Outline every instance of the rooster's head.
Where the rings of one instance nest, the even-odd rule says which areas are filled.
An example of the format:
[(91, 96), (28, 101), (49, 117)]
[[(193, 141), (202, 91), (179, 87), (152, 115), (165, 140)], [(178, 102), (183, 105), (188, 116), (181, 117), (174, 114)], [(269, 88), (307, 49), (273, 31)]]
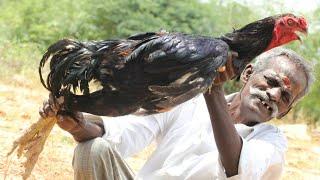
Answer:
[(296, 40), (302, 41), (299, 35), (300, 33), (306, 35), (308, 31), (308, 24), (305, 18), (303, 17), (298, 17), (292, 14), (283, 14), (278, 16), (274, 16), (275, 19), (272, 39), (269, 45), (266, 50), (268, 50), (278, 46), (280, 46), (287, 43)]

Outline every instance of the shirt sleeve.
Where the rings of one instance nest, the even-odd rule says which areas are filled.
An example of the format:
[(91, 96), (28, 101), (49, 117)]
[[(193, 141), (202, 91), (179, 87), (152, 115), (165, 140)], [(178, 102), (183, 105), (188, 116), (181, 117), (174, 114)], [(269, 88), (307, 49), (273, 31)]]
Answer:
[(163, 124), (163, 121), (165, 121), (166, 116), (165, 112), (160, 114), (147, 116), (138, 116), (130, 115), (118, 117), (103, 117), (105, 132), (103, 138), (113, 145), (115, 149), (117, 149), (120, 154), (125, 158), (133, 155), (141, 151), (153, 141), (157, 136), (160, 132), (160, 124)]
[(260, 135), (254, 138), (248, 140), (243, 138), (243, 143), (240, 157), (238, 171), (238, 175), (233, 176), (227, 179), (248, 179), (252, 180), (259, 179), (280, 179), (281, 175), (283, 169), (285, 152), (287, 148), (287, 143), (286, 139), (283, 134), (276, 128), (268, 132), (264, 132)]

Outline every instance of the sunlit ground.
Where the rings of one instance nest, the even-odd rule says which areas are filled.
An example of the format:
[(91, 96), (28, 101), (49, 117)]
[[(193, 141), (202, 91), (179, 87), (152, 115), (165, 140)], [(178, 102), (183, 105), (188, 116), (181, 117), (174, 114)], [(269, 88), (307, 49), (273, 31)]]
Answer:
[[(5, 176), (9, 179), (18, 179), (22, 169), (21, 168), (16, 157), (5, 158), (5, 155), (13, 141), (23, 129), (27, 127), (38, 118), (38, 110), (41, 105), (43, 100), (47, 97), (47, 93), (38, 83), (34, 84), (27, 79), (16, 75), (13, 82), (0, 82), (0, 143), (2, 148), (0, 150), (0, 180)], [(289, 144), (289, 150), (287, 154), (286, 161), (285, 171), (283, 179), (320, 179), (320, 131), (315, 129), (310, 130), (306, 125), (302, 124), (293, 125), (283, 122), (274, 122), (284, 131), (288, 138)], [(30, 179), (73, 179), (73, 172), (71, 164), (73, 154), (73, 150), (76, 144), (70, 136), (55, 126), (52, 132), (34, 170)], [(147, 158), (152, 153), (153, 145), (132, 158), (128, 159), (130, 166), (136, 171), (141, 167)]]

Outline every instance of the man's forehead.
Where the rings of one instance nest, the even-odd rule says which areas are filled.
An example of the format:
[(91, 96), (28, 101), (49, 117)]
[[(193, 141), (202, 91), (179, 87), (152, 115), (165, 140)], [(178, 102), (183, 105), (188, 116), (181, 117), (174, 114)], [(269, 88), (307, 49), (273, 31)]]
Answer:
[(293, 74), (299, 73), (299, 72), (298, 68), (297, 68), (295, 63), (291, 61), (288, 57), (283, 55), (284, 56), (278, 56), (268, 60), (268, 66), (264, 68), (266, 69), (264, 70), (272, 70), (276, 72), (277, 73), (282, 73), (282, 74), (287, 76), (292, 77), (294, 78)]
[(273, 59), (270, 59), (269, 61), (271, 66), (268, 67), (276, 70), (285, 74), (289, 74), (293, 72), (291, 71), (297, 71), (296, 65), (286, 56), (278, 56)]

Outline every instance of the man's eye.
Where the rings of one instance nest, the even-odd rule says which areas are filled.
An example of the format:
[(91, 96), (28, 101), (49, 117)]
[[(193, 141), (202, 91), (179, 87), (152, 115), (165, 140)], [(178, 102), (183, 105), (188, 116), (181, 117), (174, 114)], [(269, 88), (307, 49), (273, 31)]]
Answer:
[(273, 79), (267, 79), (268, 86), (269, 85), (273, 87), (279, 86), (279, 84), (277, 80)]

